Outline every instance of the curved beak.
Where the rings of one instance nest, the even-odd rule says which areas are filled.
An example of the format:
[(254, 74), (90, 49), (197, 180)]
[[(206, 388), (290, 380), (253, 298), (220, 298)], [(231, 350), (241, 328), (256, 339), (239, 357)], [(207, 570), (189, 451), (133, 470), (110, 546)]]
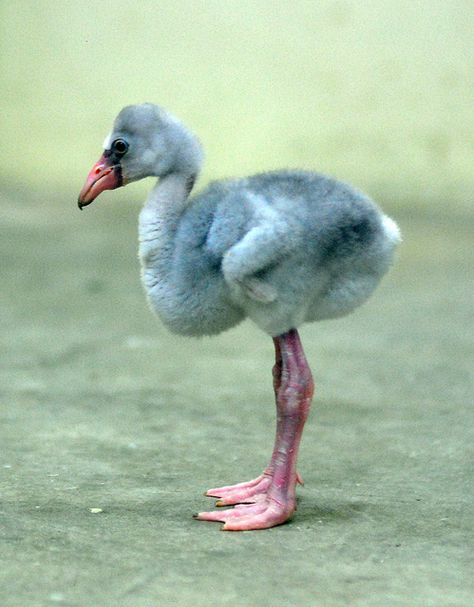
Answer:
[(106, 157), (105, 152), (98, 161), (94, 165), (89, 173), (85, 183), (79, 195), (78, 202), (79, 210), (90, 204), (100, 193), (106, 190), (110, 190), (115, 189), (124, 185), (122, 175), (120, 163), (113, 163), (110, 157)]

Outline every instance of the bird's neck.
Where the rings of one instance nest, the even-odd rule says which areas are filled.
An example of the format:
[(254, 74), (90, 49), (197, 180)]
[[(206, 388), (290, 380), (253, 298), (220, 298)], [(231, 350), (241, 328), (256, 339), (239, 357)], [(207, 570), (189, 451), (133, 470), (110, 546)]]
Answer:
[(160, 178), (148, 196), (140, 215), (139, 223), (140, 233), (140, 238), (149, 238), (153, 235), (156, 236), (156, 230), (164, 231), (170, 234), (174, 232), (180, 219), (188, 204), (188, 198), (196, 178), (196, 174), (181, 172), (175, 172)]
[(188, 204), (188, 198), (197, 175), (189, 171), (187, 172), (174, 172), (160, 178), (148, 197), (139, 217), (139, 254), (144, 271), (150, 271), (152, 275), (158, 272), (163, 278), (165, 271), (169, 270), (174, 254), (176, 233), (179, 223)]
[(152, 214), (167, 215), (178, 217), (182, 214), (188, 203), (188, 197), (194, 185), (197, 175), (192, 173), (180, 172), (175, 172), (160, 178), (150, 193), (144, 206), (144, 210), (150, 210)]
[(174, 153), (168, 158), (161, 158), (152, 174), (159, 177), (158, 181), (149, 195), (144, 207), (145, 214), (150, 215), (153, 222), (153, 215), (167, 222), (178, 221), (188, 204), (188, 198), (203, 163), (203, 152), (199, 140), (182, 125), (178, 121), (169, 124), (169, 136), (174, 142), (175, 146)]

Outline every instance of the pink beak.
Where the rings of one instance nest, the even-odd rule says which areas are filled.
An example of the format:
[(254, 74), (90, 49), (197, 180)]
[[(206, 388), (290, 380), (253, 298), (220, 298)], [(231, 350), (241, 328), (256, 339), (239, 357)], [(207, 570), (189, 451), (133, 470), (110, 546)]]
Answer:
[(120, 187), (124, 184), (122, 177), (120, 164), (112, 164), (111, 159), (104, 154), (94, 165), (89, 173), (86, 181), (79, 195), (78, 201), (78, 205), (80, 209), (89, 204), (102, 192), (106, 190), (111, 190)]

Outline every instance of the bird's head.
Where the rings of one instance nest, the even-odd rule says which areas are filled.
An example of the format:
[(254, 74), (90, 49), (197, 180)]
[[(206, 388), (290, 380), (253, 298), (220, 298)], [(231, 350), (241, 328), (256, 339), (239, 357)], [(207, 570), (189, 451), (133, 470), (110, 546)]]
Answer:
[(202, 161), (202, 148), (196, 137), (188, 131), (180, 121), (160, 107), (150, 103), (124, 107), (116, 118), (111, 132), (104, 141), (104, 152), (98, 161), (94, 164), (80, 193), (78, 201), (79, 208), (87, 206), (103, 191), (115, 189), (134, 181), (150, 176), (162, 177), (171, 173), (178, 172), (195, 176), (199, 171)]

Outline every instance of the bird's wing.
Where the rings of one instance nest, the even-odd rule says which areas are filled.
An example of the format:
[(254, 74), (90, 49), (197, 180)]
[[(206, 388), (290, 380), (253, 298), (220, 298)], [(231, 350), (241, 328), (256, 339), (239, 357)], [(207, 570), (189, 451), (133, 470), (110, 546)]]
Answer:
[(289, 251), (291, 241), (288, 237), (288, 226), (277, 211), (267, 207), (264, 216), (260, 217), (259, 223), (253, 227), (235, 244), (223, 255), (222, 268), (225, 280), (234, 289), (241, 289), (250, 298), (263, 303), (270, 303), (277, 299), (277, 291), (270, 283), (262, 279), (260, 275), (265, 270), (276, 265)]

